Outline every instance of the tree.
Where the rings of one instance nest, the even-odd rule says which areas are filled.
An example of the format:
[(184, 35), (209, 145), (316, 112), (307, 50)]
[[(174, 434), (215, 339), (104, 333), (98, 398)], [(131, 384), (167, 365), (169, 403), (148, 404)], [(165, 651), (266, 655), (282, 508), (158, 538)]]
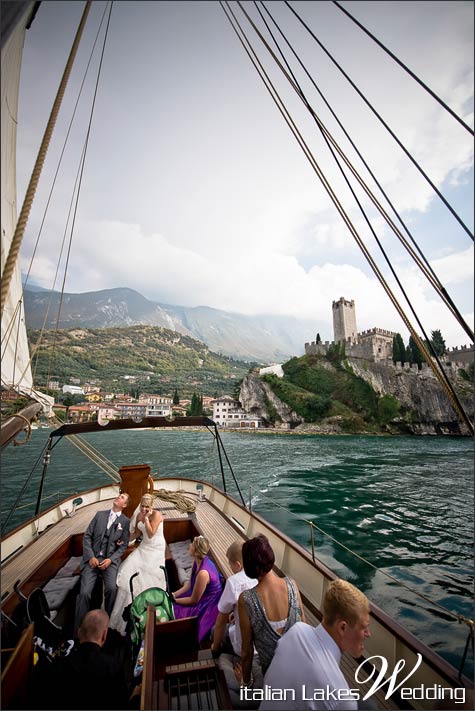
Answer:
[(381, 424), (388, 424), (392, 420), (398, 416), (399, 412), (400, 405), (396, 398), (391, 395), (387, 394), (382, 396), (378, 401), (377, 408), (378, 419)]
[(338, 342), (330, 345), (328, 348), (326, 355), (327, 360), (337, 367), (341, 367), (341, 362), (346, 358), (345, 349), (345, 342)]
[(392, 359), (394, 363), (399, 362), (404, 363), (406, 359), (406, 349), (402, 337), (399, 333), (396, 333), (393, 339), (393, 352)]
[(409, 341), (409, 348), (411, 352), (412, 356), (412, 363), (417, 363), (420, 370), (420, 368), (423, 361), (423, 357), (419, 349), (415, 340), (411, 334)]
[(436, 355), (441, 356), (445, 354), (446, 350), (446, 346), (444, 338), (443, 338), (440, 330), (432, 330), (431, 333), (431, 343), (433, 348)]
[(203, 411), (203, 396), (199, 396), (194, 392), (192, 396), (190, 407), (187, 413), (190, 416), (198, 416), (202, 415)]
[(176, 388), (175, 387), (175, 391), (173, 397), (173, 403), (174, 405), (178, 405), (180, 401), (179, 398), (178, 392)]
[(316, 344), (322, 343), (321, 342), (321, 338), (319, 333), (317, 333), (316, 338)]
[(234, 399), (239, 401), (240, 395), (241, 386), (243, 381), (243, 378), (240, 379), (235, 381), (233, 385), (232, 396)]

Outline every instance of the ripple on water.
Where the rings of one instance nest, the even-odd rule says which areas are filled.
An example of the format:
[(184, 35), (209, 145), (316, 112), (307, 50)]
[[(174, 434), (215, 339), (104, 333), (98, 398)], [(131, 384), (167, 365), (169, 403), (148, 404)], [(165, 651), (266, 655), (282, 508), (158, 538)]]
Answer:
[[(252, 438), (235, 433), (222, 432), (222, 439), (242, 491), (252, 487), (252, 507), (304, 546), (309, 546), (308, 526), (274, 506), (280, 503), (292, 512), (314, 520), (320, 528), (376, 565), (381, 565), (409, 584), (417, 586), (434, 601), (442, 600), (455, 611), (468, 615), (472, 595), (473, 527), (473, 445), (464, 438), (369, 437), (257, 436)], [(379, 580), (382, 575), (316, 531), (319, 557), (338, 574), (349, 579), (366, 592), (373, 601), (457, 666), (465, 643), (466, 634), (457, 623), (452, 626), (431, 612), (430, 605), (386, 580)], [(109, 432), (86, 436), (86, 440), (117, 466), (135, 461), (148, 464), (162, 475), (199, 476), (206, 481), (221, 482), (211, 438), (207, 433), (163, 432)], [(64, 442), (54, 450), (45, 486), (45, 495), (87, 489), (110, 481), (74, 449)], [(32, 433), (32, 447), (10, 448), (2, 453), (2, 510), (4, 516), (31, 469), (47, 436), (41, 429)], [(39, 474), (24, 498), (32, 501), (32, 509), (22, 512), (32, 516)], [(14, 518), (11, 527), (21, 522)], [(52, 502), (45, 500), (45, 509)]]

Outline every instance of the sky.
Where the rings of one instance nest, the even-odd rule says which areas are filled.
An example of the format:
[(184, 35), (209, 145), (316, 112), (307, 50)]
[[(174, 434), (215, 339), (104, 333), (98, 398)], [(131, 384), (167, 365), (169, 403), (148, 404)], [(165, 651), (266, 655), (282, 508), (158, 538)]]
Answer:
[[(75, 219), (65, 291), (74, 293), (129, 286), (155, 302), (193, 306), (203, 305), (244, 314), (275, 314), (316, 321), (324, 341), (333, 338), (331, 304), (342, 296), (355, 300), (358, 330), (376, 327), (399, 331), (407, 342), (408, 330), (382, 288), (248, 58), (219, 2), (147, 2), (119, 0), (113, 4)], [(473, 242), (284, 2), (273, 1), (265, 4), (396, 206), (416, 242), (469, 325), (473, 328)], [(473, 232), (473, 137), (330, 1), (290, 3), (376, 108)], [(469, 2), (354, 2), (341, 3), (407, 65), (468, 124), (473, 127), (473, 4)], [(19, 209), (84, 3), (45, 0), (26, 36), (21, 79), (17, 147), (18, 205)], [(62, 286), (66, 249), (55, 281), (61, 242), (65, 234), (75, 178), (86, 135), (101, 46), (95, 51), (43, 225), (30, 281), (47, 288)], [(311, 116), (267, 53), (236, 3), (232, 6), (316, 160), (412, 322), (416, 322)], [(357, 190), (376, 232), (427, 333), (440, 328), (448, 346), (467, 344), (469, 339), (369, 201)], [(52, 141), (22, 247), (22, 272), (27, 271), (78, 92), (106, 4), (98, 0), (92, 7)], [(374, 184), (314, 87), (286, 45), (282, 45), (308, 101), (369, 183)], [(262, 31), (266, 31), (254, 3), (241, 3)]]

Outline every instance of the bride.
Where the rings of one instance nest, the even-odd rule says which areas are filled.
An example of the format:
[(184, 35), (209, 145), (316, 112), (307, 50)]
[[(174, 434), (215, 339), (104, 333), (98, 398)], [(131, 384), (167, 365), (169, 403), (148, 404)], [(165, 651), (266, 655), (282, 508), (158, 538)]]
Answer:
[(160, 566), (165, 566), (165, 548), (166, 544), (163, 532), (163, 518), (160, 511), (153, 509), (154, 496), (147, 494), (142, 497), (139, 511), (136, 516), (135, 525), (133, 516), (130, 526), (131, 532), (131, 539), (143, 536), (142, 542), (120, 565), (117, 576), (117, 595), (110, 619), (109, 627), (125, 635), (127, 621), (123, 619), (123, 611), (132, 601), (129, 582), (132, 575), (139, 573), (133, 580), (134, 598), (142, 591), (152, 587), (166, 588), (166, 583), (164, 571)]

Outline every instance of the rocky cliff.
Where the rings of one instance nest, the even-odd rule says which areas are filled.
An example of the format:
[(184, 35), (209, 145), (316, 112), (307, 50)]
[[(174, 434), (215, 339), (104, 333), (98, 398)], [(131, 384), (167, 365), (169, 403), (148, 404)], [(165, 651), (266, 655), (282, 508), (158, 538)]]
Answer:
[[(397, 399), (403, 411), (411, 416), (406, 418), (410, 430), (417, 434), (469, 434), (459, 420), (445, 391), (429, 368), (419, 372), (400, 370), (382, 363), (373, 363), (359, 359), (350, 359), (346, 362), (355, 375), (368, 382), (378, 395), (391, 395)], [(457, 377), (455, 370), (451, 377), (462, 406), (473, 421), (474, 412), (473, 390), (470, 384)]]
[(303, 422), (303, 418), (296, 413), (285, 403), (280, 400), (273, 392), (269, 384), (261, 380), (257, 375), (251, 374), (247, 374), (243, 379), (240, 390), (240, 400), (244, 409), (248, 412), (263, 418), (267, 424), (274, 424), (276, 428), (282, 427), (286, 429), (295, 427)]
[[(420, 372), (401, 370), (387, 364), (375, 363), (361, 359), (348, 359), (345, 365), (346, 370), (370, 385), (378, 396), (391, 395), (398, 401), (400, 408), (399, 416), (381, 430), (387, 432), (421, 434), (468, 434), (464, 425), (460, 423), (447, 395), (429, 368)], [(269, 383), (265, 382), (256, 374), (250, 373), (243, 379), (240, 394), (240, 398), (243, 408), (263, 418), (267, 422), (281, 428), (322, 433), (339, 433), (347, 431), (344, 425), (345, 417), (335, 413), (337, 408), (326, 417), (316, 422), (307, 422), (274, 394)], [(454, 374), (457, 394), (467, 414), (473, 419), (474, 410), (472, 385)], [(328, 361), (322, 360), (320, 367), (326, 370), (337, 370)], [(366, 426), (367, 422), (360, 421), (360, 432), (376, 431)], [(358, 412), (358, 402), (354, 402), (354, 411)]]

